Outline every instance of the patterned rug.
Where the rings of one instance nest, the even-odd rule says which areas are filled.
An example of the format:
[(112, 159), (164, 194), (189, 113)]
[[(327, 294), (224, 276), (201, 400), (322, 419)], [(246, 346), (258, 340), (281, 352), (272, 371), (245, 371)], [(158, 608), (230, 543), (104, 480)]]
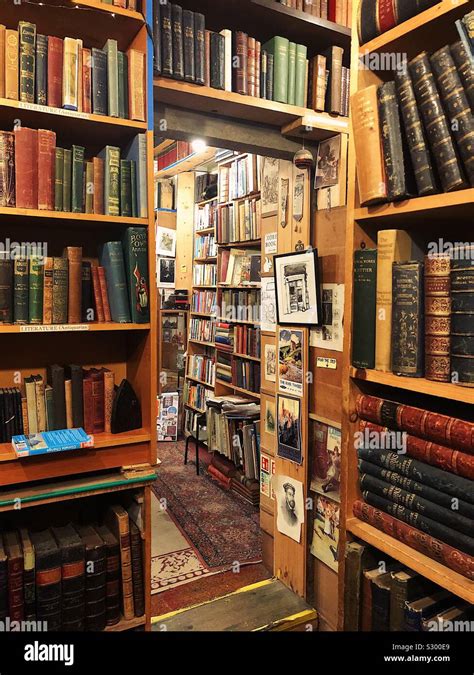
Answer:
[(259, 523), (259, 510), (246, 503), (240, 497), (216, 484), (201, 464), (200, 476), (196, 475), (194, 462), (183, 465), (184, 449), (184, 441), (159, 443), (158, 452), (161, 462), (157, 472), (159, 477), (152, 487), (161, 504), (164, 498), (167, 510), (186, 538), (197, 550), (204, 566), (203, 574), (232, 567), (237, 573), (240, 565), (260, 561), (262, 544)]

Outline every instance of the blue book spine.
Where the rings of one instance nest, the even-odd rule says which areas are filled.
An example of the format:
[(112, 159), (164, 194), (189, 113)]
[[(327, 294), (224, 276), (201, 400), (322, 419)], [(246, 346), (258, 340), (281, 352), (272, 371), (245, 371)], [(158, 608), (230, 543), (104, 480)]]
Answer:
[(105, 269), (107, 284), (108, 296), (110, 307), (112, 321), (120, 323), (127, 323), (131, 322), (131, 317), (128, 296), (128, 291), (123, 252), (121, 241), (106, 242), (101, 248), (99, 254), (100, 263)]

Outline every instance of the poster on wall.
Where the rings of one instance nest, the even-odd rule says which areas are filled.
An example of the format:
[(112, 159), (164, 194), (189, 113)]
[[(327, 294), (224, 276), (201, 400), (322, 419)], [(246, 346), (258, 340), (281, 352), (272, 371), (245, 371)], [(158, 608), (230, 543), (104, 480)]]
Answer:
[(311, 548), (311, 554), (327, 565), (333, 570), (337, 572), (338, 567), (339, 530), (340, 508), (339, 503), (317, 494), (316, 500), (315, 513), (313, 524), (313, 532)]
[(272, 485), (274, 490), (277, 507), (277, 530), (300, 544), (301, 538), (301, 526), (305, 521), (304, 507), (303, 486), (302, 482), (285, 475), (275, 475), (272, 480)]
[(277, 455), (294, 462), (298, 464), (302, 463), (301, 419), (301, 403), (300, 399), (278, 394), (277, 399)]
[(279, 383), (279, 391), (299, 396), (303, 396), (303, 331), (294, 329), (279, 328), (278, 333), (278, 361)]
[(264, 254), (270, 254), (277, 253), (278, 248), (277, 247), (277, 236), (278, 238), (277, 232), (273, 232), (265, 234), (264, 239)]
[(279, 182), (279, 160), (274, 158), (264, 157), (263, 161), (261, 195), (261, 216), (270, 216), (278, 213)]
[(264, 332), (275, 332), (276, 328), (276, 305), (275, 282), (273, 277), (262, 277), (261, 282), (261, 324), (260, 329)]
[(272, 486), (272, 477), (275, 473), (275, 463), (274, 458), (262, 452), (260, 458), (260, 492), (264, 495), (273, 500), (275, 499), (274, 490)]
[(313, 249), (304, 251), (274, 256), (274, 269), (277, 315), (277, 322), (282, 325), (292, 325), (319, 326), (321, 319), (320, 301), (318, 275), (318, 261), (317, 250)]
[(264, 379), (270, 382), (276, 382), (276, 371), (277, 367), (276, 354), (276, 348), (274, 344), (268, 344), (268, 343), (264, 345)]
[(318, 421), (310, 420), (310, 445), (313, 455), (311, 485), (311, 490), (340, 502), (341, 451), (341, 430)]
[(175, 257), (176, 253), (176, 231), (169, 228), (165, 228), (157, 225), (156, 230), (156, 254), (159, 256), (166, 256)]
[(327, 188), (338, 184), (339, 178), (339, 167), (341, 151), (341, 137), (339, 134), (323, 141), (319, 143), (315, 177), (315, 189)]
[(156, 272), (157, 276), (157, 286), (161, 288), (175, 288), (175, 259), (171, 258), (157, 257), (157, 268)]
[(339, 352), (343, 352), (343, 330), (344, 308), (344, 284), (322, 283), (321, 322), (323, 326), (311, 330), (310, 341), (310, 346)]
[(176, 441), (178, 434), (178, 420), (179, 398), (178, 392), (160, 394), (157, 398), (157, 441)]

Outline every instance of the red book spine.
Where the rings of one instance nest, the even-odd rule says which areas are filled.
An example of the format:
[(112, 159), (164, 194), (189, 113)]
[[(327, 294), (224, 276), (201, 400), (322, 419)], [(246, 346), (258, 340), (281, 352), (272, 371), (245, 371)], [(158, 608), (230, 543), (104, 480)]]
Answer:
[(389, 30), (394, 27), (397, 23), (396, 10), (395, 5), (397, 0), (379, 0), (378, 5), (378, 16), (379, 32), (383, 33)]
[(105, 408), (104, 385), (104, 381), (103, 372), (92, 373), (92, 402), (93, 424), (93, 433), (95, 434), (104, 432), (105, 426)]
[(353, 506), (353, 512), (356, 517), (368, 523), (388, 535), (435, 560), (473, 581), (474, 581), (474, 558), (448, 545), (377, 509), (358, 499)]
[(9, 615), (11, 621), (21, 621), (24, 617), (23, 575), (23, 557), (8, 560), (8, 595)]
[(92, 63), (91, 50), (89, 49), (83, 48), (82, 52), (83, 56), (83, 89), (82, 93), (83, 97), (82, 106), (83, 112), (88, 113), (92, 113)]
[(84, 430), (88, 433), (94, 433), (93, 409), (92, 402), (92, 380), (89, 374), (83, 378), (83, 399), (84, 421)]
[(62, 85), (63, 63), (63, 39), (49, 35), (48, 40), (48, 53), (47, 102), (48, 106), (62, 108)]
[(99, 279), (98, 273), (98, 269), (96, 266), (92, 266), (91, 270), (92, 274), (92, 281), (94, 297), (96, 309), (96, 320), (99, 322), (104, 322), (105, 318)]
[(56, 134), (52, 131), (40, 129), (38, 131), (38, 208), (42, 210), (54, 210), (55, 171), (55, 160)]
[(20, 208), (38, 209), (38, 131), (24, 127), (20, 127), (14, 130), (15, 136), (15, 182), (16, 206)]
[(99, 266), (97, 269), (98, 271), (98, 278), (103, 309), (104, 315), (104, 319), (107, 323), (112, 321), (109, 302), (108, 297), (108, 293), (107, 282), (104, 268)]

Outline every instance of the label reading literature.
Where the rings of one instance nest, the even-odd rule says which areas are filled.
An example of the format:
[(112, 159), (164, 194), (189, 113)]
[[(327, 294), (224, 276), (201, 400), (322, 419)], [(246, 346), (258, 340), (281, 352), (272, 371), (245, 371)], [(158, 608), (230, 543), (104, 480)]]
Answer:
[(51, 325), (20, 325), (20, 332), (58, 332), (81, 331), (89, 331), (90, 327), (88, 324), (55, 324)]
[(33, 111), (71, 117), (85, 119), (90, 119), (91, 115), (88, 113), (79, 112), (71, 110), (59, 108), (37, 104), (24, 102), (18, 102), (18, 107), (22, 109), (32, 110)]

